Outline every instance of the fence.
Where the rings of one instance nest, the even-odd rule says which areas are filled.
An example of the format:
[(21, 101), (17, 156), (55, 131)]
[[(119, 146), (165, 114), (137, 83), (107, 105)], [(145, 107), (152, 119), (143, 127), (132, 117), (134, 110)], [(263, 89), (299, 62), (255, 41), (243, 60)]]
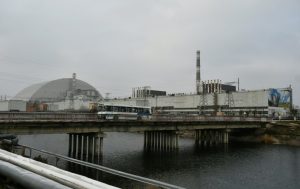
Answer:
[(80, 113), (60, 112), (33, 112), (35, 113), (29, 112), (0, 112), (0, 120), (47, 120), (62, 120), (62, 121), (66, 120), (75, 121), (94, 121), (98, 119), (97, 116), (97, 114), (93, 113)]

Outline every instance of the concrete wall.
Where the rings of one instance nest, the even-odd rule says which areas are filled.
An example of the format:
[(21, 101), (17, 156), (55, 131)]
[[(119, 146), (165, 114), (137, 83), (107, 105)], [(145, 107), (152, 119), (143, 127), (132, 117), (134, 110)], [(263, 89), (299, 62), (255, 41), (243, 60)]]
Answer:
[(18, 111), (26, 111), (26, 103), (25, 101), (17, 100), (11, 100), (7, 101), (0, 101), (0, 111), (9, 111), (13, 110)]
[(26, 107), (27, 103), (26, 101), (16, 100), (10, 100), (9, 103), (9, 110), (15, 110), (22, 111), (26, 111)]
[[(257, 91), (248, 91), (234, 92), (232, 93), (233, 99), (234, 103), (233, 101), (234, 106), (232, 107), (267, 107), (268, 105), (268, 90), (261, 90)], [(225, 99), (228, 98), (228, 94), (224, 93), (220, 94), (218, 94), (218, 105), (227, 105), (229, 104), (225, 102), (229, 100)]]
[[(106, 101), (106, 103), (117, 104), (137, 106), (142, 106), (144, 105), (154, 107), (166, 107), (168, 106), (176, 108), (196, 108), (202, 105), (202, 96), (198, 95), (182, 95), (180, 96), (161, 96), (144, 98), (124, 99), (114, 99)], [(234, 107), (268, 107), (268, 90), (258, 90), (260, 91), (255, 91), (235, 92), (231, 94), (234, 102), (233, 101)], [(228, 94), (224, 93), (220, 93), (222, 94), (217, 94), (217, 105), (220, 106), (228, 105)], [(210, 106), (214, 106), (214, 98), (213, 94), (206, 94), (205, 97), (206, 105)]]
[[(59, 102), (47, 103), (48, 105), (48, 110), (51, 111), (58, 111), (69, 110), (70, 108), (70, 100), (64, 100), (66, 101)], [(74, 110), (83, 111), (89, 111), (89, 104), (93, 102), (92, 101), (88, 101), (79, 99), (75, 99), (74, 102)]]
[(9, 107), (8, 109), (9, 105), (8, 101), (0, 101), (0, 111), (9, 111)]

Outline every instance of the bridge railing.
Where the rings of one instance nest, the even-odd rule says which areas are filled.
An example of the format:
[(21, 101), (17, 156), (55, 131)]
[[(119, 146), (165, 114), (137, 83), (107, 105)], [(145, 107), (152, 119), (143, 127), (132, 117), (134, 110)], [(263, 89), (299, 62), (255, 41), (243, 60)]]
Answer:
[(89, 113), (78, 113), (58, 112), (33, 112), (35, 113), (29, 112), (1, 112), (0, 115), (0, 120), (6, 120), (10, 121), (21, 120), (48, 120), (46, 121), (53, 120), (60, 120), (65, 121), (63, 120), (82, 121), (94, 121), (98, 119), (97, 116), (97, 114)]
[(178, 120), (185, 121), (228, 121), (239, 122), (244, 121), (249, 122), (253, 121), (258, 122), (266, 122), (271, 120), (271, 119), (264, 117), (248, 117), (222, 116), (208, 116), (190, 115), (152, 115), (151, 120), (154, 121), (180, 121)]
[[(17, 120), (26, 121), (95, 121), (99, 120), (96, 113), (81, 113), (59, 112), (0, 112), (0, 120), (11, 121), (19, 121)], [(249, 117), (227, 116), (212, 116), (190, 115), (164, 115), (154, 114), (148, 119), (143, 120), (146, 121), (228, 121), (239, 122), (244, 121), (249, 122), (253, 121), (258, 122), (266, 122), (271, 120), (265, 117)]]
[(59, 160), (63, 160), (67, 162), (73, 163), (100, 171), (101, 171), (108, 174), (117, 176), (121, 178), (125, 178), (130, 180), (133, 181), (137, 181), (137, 182), (145, 185), (146, 187), (144, 188), (151, 188), (172, 189), (184, 189), (186, 188), (182, 187), (171, 184), (156, 180), (124, 172), (106, 167), (96, 164), (76, 159), (72, 158), (62, 155), (34, 148), (29, 146), (23, 145), (18, 144), (14, 145), (8, 140), (4, 140), (6, 144), (12, 145), (13, 148), (20, 149), (25, 157), (25, 149), (29, 149), (29, 155), (27, 155), (27, 157), (32, 158), (33, 151), (43, 155), (55, 157), (56, 161), (56, 167)]

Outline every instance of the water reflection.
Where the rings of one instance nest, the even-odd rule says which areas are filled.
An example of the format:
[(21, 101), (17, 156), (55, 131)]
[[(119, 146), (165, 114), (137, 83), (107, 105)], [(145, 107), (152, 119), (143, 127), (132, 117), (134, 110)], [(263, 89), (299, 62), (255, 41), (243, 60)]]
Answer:
[[(108, 133), (104, 139), (103, 156), (100, 160), (99, 164), (122, 171), (162, 181), (192, 189), (205, 188), (222, 188), (226, 189), (253, 188), (300, 188), (299, 178), (300, 174), (300, 148), (281, 145), (241, 144), (235, 144), (200, 147), (196, 145), (194, 139), (179, 139), (179, 150), (172, 152), (150, 152), (144, 151), (144, 139), (142, 134), (130, 133)], [(33, 136), (23, 136), (19, 137), (20, 143), (61, 154), (68, 155), (68, 135), (35, 135)], [(89, 168), (65, 164), (65, 169), (69, 169), (73, 172), (81, 173), (95, 179), (124, 188), (148, 188), (135, 182), (130, 182), (126, 179), (122, 179), (118, 177), (110, 175)], [(59, 161), (59, 166), (62, 168), (65, 162)], [(55, 163), (55, 159), (50, 159), (49, 163)]]

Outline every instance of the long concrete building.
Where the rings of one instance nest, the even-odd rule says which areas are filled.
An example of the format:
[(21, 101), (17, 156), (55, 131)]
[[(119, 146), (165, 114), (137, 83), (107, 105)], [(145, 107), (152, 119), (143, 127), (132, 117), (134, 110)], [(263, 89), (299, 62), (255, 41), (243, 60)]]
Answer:
[(289, 86), (288, 88), (274, 89), (270, 89), (247, 91), (224, 92), (216, 93), (217, 92), (202, 94), (194, 94), (190, 95), (180, 94), (175, 94), (163, 96), (145, 96), (138, 98), (108, 99), (99, 101), (101, 103), (119, 105), (142, 106), (152, 106), (153, 111), (175, 113), (190, 113), (194, 114), (196, 113), (209, 115), (213, 115), (217, 114), (222, 115), (269, 116), (288, 116), (292, 107), (292, 90)]
[(214, 80), (202, 81), (201, 76), (200, 51), (196, 51), (196, 93), (191, 95), (179, 94), (163, 95), (167, 93), (162, 92), (158, 93), (151, 93), (151, 90), (147, 87), (138, 88), (137, 92), (134, 88), (132, 96), (133, 97), (121, 99), (113, 99), (100, 102), (101, 103), (116, 104), (138, 106), (151, 106), (154, 112), (169, 113), (185, 113), (213, 115), (227, 115), (250, 116), (266, 116), (270, 117), (289, 116), (293, 107), (292, 94), (292, 88), (290, 87), (278, 89), (274, 88), (259, 90), (246, 91), (246, 90), (239, 91), (239, 78), (238, 81), (238, 91), (235, 86), (228, 84), (223, 84), (220, 79)]

